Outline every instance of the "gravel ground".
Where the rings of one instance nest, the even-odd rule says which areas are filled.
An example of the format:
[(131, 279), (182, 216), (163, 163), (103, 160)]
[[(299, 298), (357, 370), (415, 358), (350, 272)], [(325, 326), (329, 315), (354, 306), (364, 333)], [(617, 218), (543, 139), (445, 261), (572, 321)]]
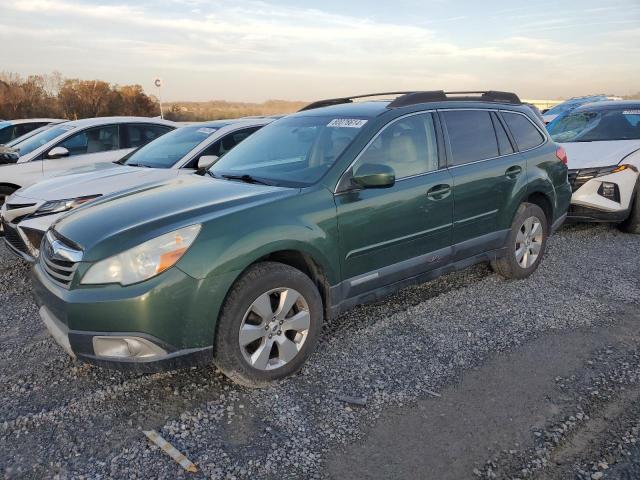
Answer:
[[(637, 312), (640, 301), (640, 263), (637, 258), (640, 239), (605, 226), (574, 226), (565, 228), (550, 240), (547, 255), (539, 271), (526, 281), (507, 282), (482, 265), (401, 292), (377, 304), (358, 307), (326, 324), (318, 349), (300, 374), (264, 390), (250, 390), (231, 384), (211, 367), (151, 375), (125, 374), (83, 365), (68, 358), (43, 330), (29, 291), (28, 268), (0, 249), (0, 475), (17, 478), (327, 478), (326, 459), (331, 453), (360, 440), (385, 412), (398, 407), (406, 407), (457, 382), (463, 373), (546, 335), (614, 324), (620, 315)], [(498, 453), (468, 475), (489, 478), (639, 478), (640, 450), (634, 446), (640, 426), (640, 410), (634, 396), (640, 388), (640, 362), (635, 342), (624, 348), (596, 353), (590, 367), (568, 379), (556, 379), (565, 391), (562, 408), (544, 429), (531, 431), (531, 446), (518, 454)], [(618, 402), (625, 407), (602, 417), (605, 425), (597, 442), (571, 453), (571, 461), (558, 465), (552, 461), (574, 431)], [(199, 466), (198, 474), (187, 474), (144, 438), (140, 430), (155, 429)], [(616, 425), (606, 423), (609, 418), (617, 419)]]

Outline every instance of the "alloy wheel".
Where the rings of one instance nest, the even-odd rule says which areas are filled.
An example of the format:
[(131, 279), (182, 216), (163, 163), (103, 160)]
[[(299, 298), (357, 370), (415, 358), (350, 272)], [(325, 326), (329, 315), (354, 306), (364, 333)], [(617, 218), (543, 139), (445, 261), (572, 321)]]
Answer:
[(521, 267), (526, 269), (532, 266), (536, 261), (541, 253), (544, 232), (541, 220), (535, 216), (531, 216), (526, 219), (521, 226), (516, 236), (515, 249), (515, 256), (516, 260)]
[(308, 303), (300, 293), (290, 288), (277, 288), (269, 291), (259, 296), (251, 305), (246, 312), (240, 327), (239, 336), (239, 343), (243, 356), (250, 366), (259, 370), (272, 370), (284, 366), (296, 357), (307, 339), (311, 320)]

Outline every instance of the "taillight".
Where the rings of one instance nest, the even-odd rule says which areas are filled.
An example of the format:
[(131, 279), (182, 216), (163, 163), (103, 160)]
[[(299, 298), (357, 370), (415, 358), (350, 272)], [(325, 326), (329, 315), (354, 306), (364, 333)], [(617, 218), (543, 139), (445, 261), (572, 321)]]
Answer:
[(559, 146), (556, 151), (556, 155), (559, 160), (565, 165), (569, 164), (568, 163), (568, 158), (566, 152), (563, 147)]

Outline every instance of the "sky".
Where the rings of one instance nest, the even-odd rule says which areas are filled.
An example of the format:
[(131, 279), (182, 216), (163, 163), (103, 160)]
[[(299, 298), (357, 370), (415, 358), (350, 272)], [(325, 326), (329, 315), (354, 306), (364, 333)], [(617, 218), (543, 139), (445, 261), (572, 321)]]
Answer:
[(105, 80), (114, 84), (141, 84), (148, 93), (158, 95), (152, 80), (162, 78), (162, 100), (203, 100), (263, 101), (269, 99), (306, 100), (394, 90), (508, 90), (530, 99), (552, 99), (595, 93), (631, 94), (640, 91), (640, 0), (521, 1), (485, 0), (395, 0), (388, 2), (357, 0), (294, 1), (222, 0), (163, 0), (126, 2), (115, 0), (0, 0), (0, 70), (25, 75), (60, 71), (64, 77)]

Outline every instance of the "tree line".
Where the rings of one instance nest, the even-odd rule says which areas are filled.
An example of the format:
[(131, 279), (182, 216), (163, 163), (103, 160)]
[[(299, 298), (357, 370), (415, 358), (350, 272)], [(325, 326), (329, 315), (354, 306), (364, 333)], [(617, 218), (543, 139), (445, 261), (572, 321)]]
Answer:
[[(104, 116), (139, 116), (152, 117), (160, 115), (160, 107), (156, 97), (145, 94), (140, 85), (128, 85), (122, 86), (99, 80), (87, 80), (64, 78), (58, 71), (51, 74), (23, 76), (9, 72), (0, 72), (0, 119), (34, 118), (38, 117), (76, 119)], [(218, 100), (205, 102), (168, 102), (163, 104), (165, 118), (176, 121), (202, 121), (260, 115), (284, 114), (297, 111), (309, 102), (271, 100), (261, 103), (231, 102)]]
[(86, 80), (65, 78), (58, 72), (42, 75), (31, 75), (26, 78), (14, 73), (0, 72), (0, 119), (14, 119), (39, 117), (77, 119), (104, 116), (142, 116), (151, 117), (160, 115), (160, 109), (156, 98), (145, 94), (140, 85), (118, 85), (99, 80)]
[[(139, 116), (152, 117), (160, 115), (160, 106), (155, 96), (145, 94), (140, 85), (118, 85), (99, 80), (86, 80), (65, 78), (58, 72), (42, 75), (32, 75), (25, 77), (9, 72), (0, 72), (0, 119), (12, 119), (42, 117), (74, 119), (89, 118), (101, 116)], [(205, 102), (168, 102), (163, 104), (165, 118), (176, 121), (202, 121), (260, 115), (285, 114), (295, 112), (309, 102), (271, 100), (261, 103), (233, 102), (216, 100)], [(622, 98), (640, 98), (640, 92)]]

